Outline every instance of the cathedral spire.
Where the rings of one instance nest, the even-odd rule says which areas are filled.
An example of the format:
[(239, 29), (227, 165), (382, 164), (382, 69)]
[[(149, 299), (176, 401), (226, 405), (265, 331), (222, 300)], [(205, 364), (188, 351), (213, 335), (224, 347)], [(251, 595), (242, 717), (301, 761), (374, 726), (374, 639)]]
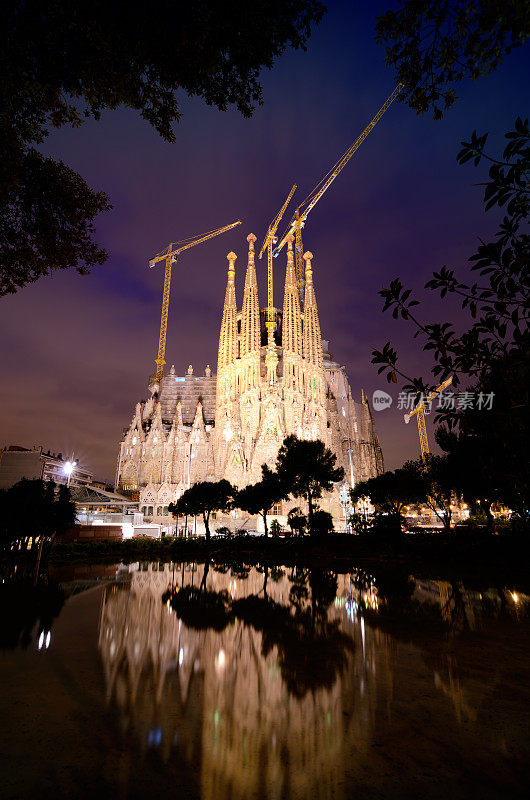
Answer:
[(282, 342), (284, 353), (290, 352), (300, 356), (302, 347), (301, 324), (299, 295), (294, 264), (293, 241), (294, 237), (291, 233), (287, 238), (288, 243), (287, 258), (282, 324)]
[(235, 261), (237, 258), (236, 253), (230, 252), (227, 256), (229, 264), (227, 285), (223, 310), (219, 343), (218, 360), (218, 377), (226, 366), (234, 364), (237, 353), (236, 349), (237, 345), (237, 312), (235, 290)]
[(258, 294), (257, 283), (254, 259), (255, 258), (254, 247), (254, 243), (257, 237), (251, 232), (247, 238), (249, 244), (248, 263), (245, 281), (244, 293), (242, 309), (241, 330), (241, 356), (260, 350), (260, 320)]
[(303, 257), (305, 261), (305, 274), (306, 284), (305, 288), (304, 309), (303, 346), (303, 354), (305, 361), (322, 370), (323, 364), (322, 341), (316, 301), (312, 278), (312, 266), (311, 261), (313, 257), (312, 253), (306, 252)]

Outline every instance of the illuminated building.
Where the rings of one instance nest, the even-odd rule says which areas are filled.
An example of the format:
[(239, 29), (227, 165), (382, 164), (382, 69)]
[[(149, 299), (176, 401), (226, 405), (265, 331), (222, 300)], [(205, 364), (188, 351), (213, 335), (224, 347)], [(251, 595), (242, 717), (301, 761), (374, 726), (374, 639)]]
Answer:
[[(247, 236), (249, 246), (242, 308), (237, 310), (235, 282), (235, 252), (228, 255), (228, 277), (219, 338), (217, 374), (213, 375), (208, 365), (203, 376), (195, 376), (190, 365), (186, 377), (177, 376), (174, 367), (159, 382), (151, 381), (149, 399), (138, 404), (120, 447), (115, 487), (124, 492), (140, 491), (140, 507), (148, 519), (167, 519), (167, 506), (195, 481), (227, 479), (239, 488), (260, 480), (262, 463), (273, 467), (283, 439), (291, 433), (306, 439), (320, 439), (337, 455), (337, 464), (343, 466), (347, 484), (366, 479), (383, 471), (383, 458), (368, 402), (362, 392), (360, 402), (354, 401), (345, 368), (334, 361), (321, 334), (313, 276), (312, 253), (305, 253), (305, 294), (302, 308), (295, 275), (292, 241), (288, 246), (283, 309), (274, 309), (276, 325), (272, 336), (262, 329), (255, 265), (254, 234)], [(338, 488), (320, 502), (340, 526), (343, 515)]]

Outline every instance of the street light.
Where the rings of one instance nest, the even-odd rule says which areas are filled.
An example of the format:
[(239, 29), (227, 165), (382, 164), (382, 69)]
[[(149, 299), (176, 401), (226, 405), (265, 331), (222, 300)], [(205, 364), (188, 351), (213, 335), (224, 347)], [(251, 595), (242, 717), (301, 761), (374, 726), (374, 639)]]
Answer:
[(77, 461), (67, 461), (62, 469), (67, 476), (67, 487), (70, 487), (70, 482), (71, 476), (75, 469), (77, 465)]

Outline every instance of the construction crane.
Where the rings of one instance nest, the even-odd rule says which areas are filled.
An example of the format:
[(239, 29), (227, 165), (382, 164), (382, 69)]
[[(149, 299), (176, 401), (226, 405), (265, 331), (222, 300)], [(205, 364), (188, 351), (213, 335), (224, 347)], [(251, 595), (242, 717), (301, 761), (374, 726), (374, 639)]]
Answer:
[(165, 272), (158, 351), (156, 361), (156, 370), (155, 379), (158, 383), (162, 377), (165, 363), (165, 352), (171, 278), (172, 265), (177, 262), (178, 255), (182, 252), (229, 230), (241, 224), (241, 220), (229, 225), (207, 232), (196, 238), (190, 238), (174, 243), (170, 243), (166, 249), (149, 261), (149, 267), (153, 268), (158, 262), (165, 261)]
[(398, 84), (374, 117), (347, 151), (317, 185), (307, 198), (296, 209), (287, 230), (272, 253), (276, 257), (286, 242), (289, 234), (293, 234), (295, 238), (295, 261), (297, 282), (301, 301), (302, 303), (305, 283), (303, 261), (302, 229), (309, 214), (335, 179), (358, 149), (362, 143), (402, 90), (403, 84)]
[(266, 248), (268, 261), (267, 268), (267, 287), (268, 293), (267, 300), (268, 304), (266, 325), (267, 329), (268, 345), (272, 346), (274, 326), (275, 328), (273, 305), (273, 244), (277, 241), (276, 237), (276, 233), (278, 226), (293, 195), (297, 187), (295, 183), (291, 189), (286, 199), (278, 213), (269, 226), (258, 257), (260, 260)]
[(433, 399), (444, 391), (452, 382), (454, 376), (451, 376), (438, 386), (409, 413), (404, 415), (404, 421), (408, 424), (411, 418), (416, 414), (420, 444), (421, 456), (424, 462), (425, 462), (430, 453), (427, 435), (425, 419), (425, 408)]

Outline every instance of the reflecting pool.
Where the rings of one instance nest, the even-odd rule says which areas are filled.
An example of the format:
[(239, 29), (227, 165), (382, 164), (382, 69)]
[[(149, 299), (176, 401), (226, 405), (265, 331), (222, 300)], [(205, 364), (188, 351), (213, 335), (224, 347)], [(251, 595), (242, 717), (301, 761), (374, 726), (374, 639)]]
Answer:
[(356, 570), (343, 574), (316, 568), (171, 563), (105, 566), (58, 572), (43, 586), (23, 589), (9, 584), (1, 586), (2, 624), (0, 644), (2, 797), (135, 798), (156, 796), (211, 799), (278, 798), (420, 797), (495, 798), (529, 795), (530, 598), (521, 586), (465, 586), (461, 582), (413, 578), (403, 569)]

